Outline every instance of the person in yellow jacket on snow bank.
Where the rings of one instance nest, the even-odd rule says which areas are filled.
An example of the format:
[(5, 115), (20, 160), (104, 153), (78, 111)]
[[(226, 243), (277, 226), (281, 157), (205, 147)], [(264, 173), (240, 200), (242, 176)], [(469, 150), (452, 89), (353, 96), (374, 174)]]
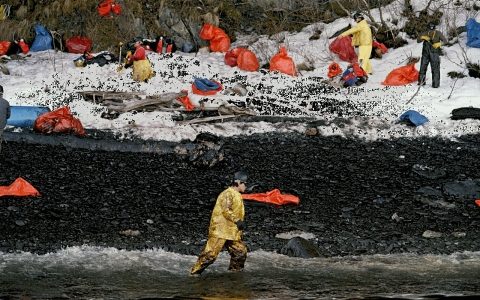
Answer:
[(361, 14), (355, 13), (353, 17), (357, 25), (346, 31), (341, 34), (342, 38), (352, 34), (352, 46), (358, 46), (359, 50), (358, 57), (358, 61), (360, 65), (368, 74), (372, 74), (372, 67), (370, 63), (370, 59), (372, 48), (372, 32), (369, 26), (366, 21)]
[(199, 256), (195, 265), (190, 271), (190, 275), (201, 274), (209, 265), (213, 264), (224, 245), (226, 246), (231, 258), (228, 270), (235, 271), (239, 271), (243, 270), (247, 255), (247, 248), (242, 239), (242, 231), (244, 228), (244, 206), (241, 193), (251, 187), (247, 183), (247, 176), (244, 172), (240, 171), (234, 175), (231, 185), (218, 196), (216, 204), (211, 215), (208, 240), (204, 250)]

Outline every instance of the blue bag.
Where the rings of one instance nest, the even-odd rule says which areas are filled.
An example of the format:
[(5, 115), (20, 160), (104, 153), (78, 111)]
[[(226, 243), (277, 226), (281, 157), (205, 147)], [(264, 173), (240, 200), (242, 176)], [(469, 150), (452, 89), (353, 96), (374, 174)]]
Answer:
[(40, 25), (36, 25), (35, 28), (36, 33), (36, 37), (30, 48), (30, 51), (41, 51), (51, 49), (53, 49), (52, 44), (52, 38), (48, 31), (42, 26)]
[(193, 85), (199, 90), (203, 91), (207, 91), (216, 90), (220, 88), (220, 86), (216, 83), (210, 80), (203, 78), (199, 78), (195, 77)]
[(414, 110), (408, 110), (400, 116), (400, 119), (403, 120), (408, 120), (416, 126), (419, 126), (429, 121), (428, 120), (427, 118), (416, 111)]

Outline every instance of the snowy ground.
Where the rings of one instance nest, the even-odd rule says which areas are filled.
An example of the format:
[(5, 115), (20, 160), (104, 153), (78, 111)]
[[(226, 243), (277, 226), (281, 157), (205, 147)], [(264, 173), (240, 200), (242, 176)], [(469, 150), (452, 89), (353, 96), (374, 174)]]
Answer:
[[(102, 67), (91, 65), (84, 68), (77, 68), (73, 62), (79, 55), (52, 51), (30, 52), (24, 60), (13, 60), (3, 65), (10, 70), (10, 75), (0, 74), (0, 81), (5, 90), (4, 97), (13, 105), (47, 106), (52, 110), (67, 105), (72, 113), (80, 120), (85, 128), (107, 130), (114, 132), (126, 139), (134, 136), (154, 140), (179, 141), (185, 139), (193, 140), (198, 133), (205, 132), (226, 136), (274, 131), (304, 131), (309, 126), (304, 122), (251, 122), (247, 123), (227, 121), (221, 123), (179, 124), (171, 118), (179, 112), (134, 112), (124, 113), (112, 120), (101, 118), (102, 113), (107, 111), (106, 107), (86, 101), (76, 92), (83, 91), (108, 91), (141, 92), (148, 96), (171, 92), (189, 91), (189, 96), (193, 104), (198, 105), (200, 100), (205, 101), (206, 106), (218, 106), (222, 104), (233, 104), (253, 110), (260, 116), (308, 117), (318, 121), (318, 131), (324, 135), (356, 136), (371, 140), (405, 136), (442, 136), (453, 138), (463, 134), (475, 133), (480, 130), (480, 120), (450, 120), (452, 109), (470, 106), (479, 107), (478, 95), (480, 79), (467, 77), (456, 80), (448, 77), (447, 73), (453, 71), (466, 73), (464, 57), (475, 63), (480, 58), (480, 49), (465, 47), (466, 33), (460, 35), (460, 42), (450, 47), (443, 47), (445, 55), (441, 57), (441, 78), (440, 89), (431, 88), (430, 68), (427, 73), (427, 85), (418, 91), (416, 83), (394, 87), (381, 85), (391, 70), (405, 65), (409, 56), (420, 57), (422, 45), (404, 34), (408, 44), (398, 49), (390, 49), (381, 59), (372, 59), (373, 73), (366, 84), (348, 89), (331, 87), (321, 83), (327, 78), (328, 66), (333, 61), (337, 61), (343, 70), (348, 64), (329, 52), (328, 45), (334, 40), (327, 38), (349, 23), (353, 23), (352, 19), (340, 19), (330, 24), (313, 24), (296, 33), (281, 33), (276, 36), (240, 36), (230, 47), (244, 46), (255, 52), (262, 66), (284, 45), (297, 65), (306, 64), (314, 67), (314, 71), (301, 71), (298, 78), (262, 69), (257, 72), (247, 72), (224, 64), (224, 53), (187, 53), (162, 54), (147, 52), (156, 74), (148, 83), (137, 83), (132, 80), (131, 69), (124, 69), (118, 73), (116, 62)], [(191, 87), (194, 77), (219, 80), (224, 86), (223, 92), (207, 98), (192, 94)], [(399, 123), (399, 116), (408, 110), (415, 110), (427, 117), (430, 121), (418, 128)], [(462, 26), (471, 16), (452, 10), (457, 26)], [(245, 96), (235, 94), (229, 89), (240, 83), (248, 89)], [(308, 40), (317, 29), (323, 31), (319, 40)], [(395, 2), (389, 10), (384, 11), (384, 19), (391, 20), (390, 11), (394, 11)], [(444, 30), (446, 25), (440, 23), (439, 30)], [(420, 0), (413, 5), (420, 7)], [(406, 20), (400, 20), (399, 27)]]

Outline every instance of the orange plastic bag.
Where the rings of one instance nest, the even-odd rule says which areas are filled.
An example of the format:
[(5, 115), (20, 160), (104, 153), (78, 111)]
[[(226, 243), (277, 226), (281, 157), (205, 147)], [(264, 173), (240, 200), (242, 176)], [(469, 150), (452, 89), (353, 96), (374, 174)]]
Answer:
[(282, 46), (279, 53), (272, 57), (270, 61), (270, 71), (279, 71), (282, 73), (294, 76), (298, 76), (295, 65), (292, 58), (291, 58), (287, 55), (287, 51), (285, 47), (283, 46)]
[(475, 200), (475, 203), (478, 204), (476, 205), (480, 207), (480, 200)]
[[(189, 99), (188, 95), (175, 99), (181, 102), (187, 110), (188, 111), (190, 111), (194, 109), (195, 107), (191, 102), (190, 97)], [(189, 91), (185, 90), (183, 90), (181, 91), (186, 93)]]
[(210, 41), (210, 50), (213, 52), (227, 52), (230, 46), (230, 39), (226, 33), (221, 29), (210, 24), (204, 24), (201, 31), (199, 36), (203, 39)]
[(23, 179), (24, 178), (19, 177), (9, 186), (0, 186), (0, 197), (3, 196), (41, 196), (41, 194), (29, 183)]
[(21, 49), (23, 54), (27, 54), (29, 52), (29, 48), (28, 43), (27, 45), (23, 39), (20, 39), (20, 41), (18, 41), (18, 45), (19, 45)]
[(11, 44), (11, 42), (7, 41), (1, 41), (0, 44), (0, 55), (5, 55), (9, 49), (9, 48)]
[(395, 86), (405, 85), (413, 82), (418, 81), (419, 72), (415, 69), (415, 64), (412, 63), (412, 64), (395, 69), (390, 72), (385, 80), (386, 81), (381, 82), (382, 85)]
[(49, 134), (53, 132), (56, 133), (70, 133), (80, 135), (85, 135), (84, 129), (80, 121), (74, 117), (69, 111), (68, 107), (65, 106), (56, 110), (42, 114), (35, 120), (33, 128), (37, 131)]
[(265, 193), (251, 194), (242, 194), (242, 198), (245, 200), (252, 200), (260, 202), (273, 204), (277, 205), (292, 204), (299, 204), (300, 200), (297, 196), (292, 195), (288, 194), (281, 194), (279, 189), (275, 189), (273, 190)]
[(255, 54), (251, 51), (247, 49), (242, 49), (244, 50), (239, 53), (237, 60), (238, 67), (242, 70), (247, 71), (253, 72), (258, 70), (260, 66), (257, 58)]
[(358, 60), (358, 57), (352, 45), (351, 46), (352, 41), (350, 36), (345, 36), (347, 37), (338, 37), (330, 44), (329, 49), (332, 52), (339, 55), (339, 58), (344, 61), (353, 63), (354, 62)]
[(329, 65), (329, 69), (328, 76), (330, 78), (332, 78), (342, 73), (342, 69), (341, 68), (337, 62), (333, 62)]

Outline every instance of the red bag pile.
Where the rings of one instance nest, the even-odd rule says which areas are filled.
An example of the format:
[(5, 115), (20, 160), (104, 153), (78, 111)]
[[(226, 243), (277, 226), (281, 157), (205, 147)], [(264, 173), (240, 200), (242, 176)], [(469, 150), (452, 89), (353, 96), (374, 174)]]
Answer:
[(226, 33), (221, 29), (210, 24), (205, 24), (202, 29), (199, 35), (201, 39), (210, 40), (210, 50), (213, 52), (228, 52), (230, 45), (230, 39)]
[(69, 111), (68, 107), (65, 106), (56, 110), (42, 114), (35, 120), (33, 128), (37, 131), (48, 134), (52, 133), (70, 133), (80, 135), (86, 135), (83, 127), (80, 121), (74, 117)]
[(230, 50), (225, 54), (224, 63), (232, 67), (238, 66), (241, 70), (248, 71), (257, 71), (260, 66), (257, 58), (255, 54), (251, 51), (242, 47), (238, 47)]
[(92, 41), (87, 37), (75, 36), (74, 37), (68, 38), (66, 41), (66, 46), (69, 53), (75, 53), (84, 54), (86, 50), (86, 52), (90, 52), (91, 50)]
[(270, 61), (270, 71), (278, 71), (282, 73), (294, 76), (298, 76), (295, 65), (292, 58), (288, 56), (286, 48), (282, 46), (279, 53), (272, 57)]

